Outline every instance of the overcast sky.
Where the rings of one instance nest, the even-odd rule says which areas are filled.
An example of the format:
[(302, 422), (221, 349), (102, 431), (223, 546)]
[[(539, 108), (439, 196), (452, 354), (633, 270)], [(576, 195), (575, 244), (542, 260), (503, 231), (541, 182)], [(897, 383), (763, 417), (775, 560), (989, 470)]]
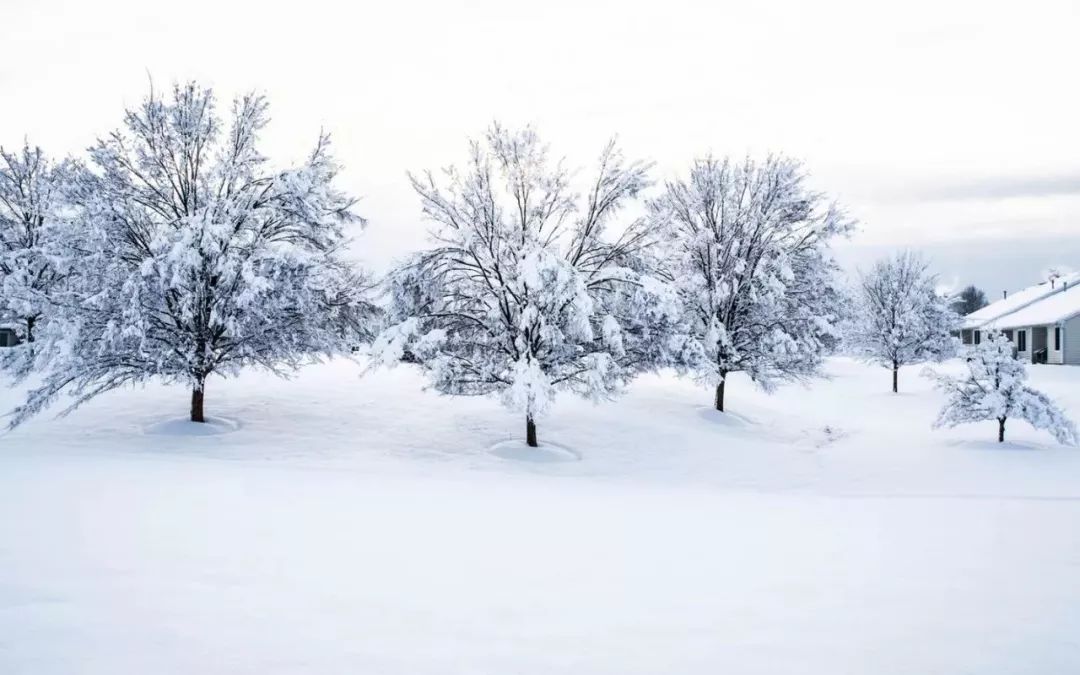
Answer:
[(753, 1), (572, 2), (446, 1), (247, 3), (195, 0), (165, 5), (144, 0), (0, 0), (0, 144), (15, 147), (25, 137), (54, 154), (80, 153), (94, 137), (119, 125), (122, 109), (146, 94), (149, 73), (159, 86), (193, 78), (214, 86), (224, 99), (251, 88), (269, 94), (274, 118), (266, 137), (268, 153), (281, 164), (304, 155), (321, 126), (333, 132), (345, 187), (363, 197), (362, 212), (371, 222), (358, 247), (375, 264), (421, 245), (426, 230), (404, 172), (463, 161), (466, 141), (497, 119), (508, 125), (533, 123), (551, 146), (574, 165), (589, 165), (608, 137), (617, 134), (628, 155), (654, 158), (660, 180), (705, 154), (785, 153), (804, 160), (816, 187), (835, 196), (862, 225), (859, 234), (838, 252), (844, 262), (859, 266), (896, 246), (925, 250), (933, 256), (944, 279), (982, 284), (993, 297), (999, 288), (1023, 285), (1050, 263), (1080, 267), (1080, 1), (979, 2)]

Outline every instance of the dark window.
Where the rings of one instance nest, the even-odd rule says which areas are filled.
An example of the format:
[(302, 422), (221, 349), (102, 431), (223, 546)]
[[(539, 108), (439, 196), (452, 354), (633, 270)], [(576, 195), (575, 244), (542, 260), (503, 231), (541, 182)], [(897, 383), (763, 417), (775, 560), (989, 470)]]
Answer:
[(975, 331), (974, 334), (974, 344), (978, 345), (979, 344), (981, 343), (981, 331)]
[(1061, 327), (1055, 327), (1054, 332), (1054, 347), (1055, 351), (1060, 351), (1061, 347)]
[(1026, 330), (1018, 330), (1017, 333), (1017, 349), (1022, 352), (1027, 350), (1027, 346), (1026, 341), (1027, 335)]

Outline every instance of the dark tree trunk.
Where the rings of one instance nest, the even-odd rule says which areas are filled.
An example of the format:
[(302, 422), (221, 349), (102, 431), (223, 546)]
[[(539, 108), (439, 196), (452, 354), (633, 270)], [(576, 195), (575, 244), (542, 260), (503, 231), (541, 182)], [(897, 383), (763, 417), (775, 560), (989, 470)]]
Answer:
[(898, 393), (898, 364), (894, 362), (892, 372), (892, 393)]
[(1000, 443), (1004, 442), (1005, 438), (1005, 428), (1006, 418), (998, 418), (999, 425), (998, 436), (998, 442)]
[(34, 330), (36, 323), (36, 317), (28, 317), (26, 320), (26, 342), (30, 343), (34, 342)]
[(193, 422), (197, 422), (201, 423), (205, 422), (204, 413), (204, 398), (205, 376), (198, 378), (192, 389), (190, 420)]
[(721, 371), (721, 381), (717, 384), (715, 393), (714, 404), (717, 411), (724, 412), (724, 406), (725, 390), (727, 371)]
[(527, 415), (526, 422), (526, 438), (527, 446), (532, 447), (538, 447), (536, 428), (534, 421), (531, 415)]

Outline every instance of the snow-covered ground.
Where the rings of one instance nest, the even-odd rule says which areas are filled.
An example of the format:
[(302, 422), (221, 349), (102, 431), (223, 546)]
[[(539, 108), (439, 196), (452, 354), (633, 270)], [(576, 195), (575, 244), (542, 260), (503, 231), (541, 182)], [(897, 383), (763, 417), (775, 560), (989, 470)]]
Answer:
[[(1080, 453), (1015, 422), (1003, 447), (995, 443), (995, 423), (932, 432), (929, 426), (941, 401), (914, 367), (901, 373), (902, 395), (889, 394), (889, 373), (837, 358), (827, 368), (833, 379), (765, 396), (736, 375), (729, 386), (727, 416), (709, 410), (710, 392), (669, 377), (643, 377), (622, 400), (596, 406), (565, 398), (539, 426), (540, 437), (554, 446), (534, 456), (519, 450), (524, 423), (489, 400), (439, 397), (406, 367), (359, 378), (361, 367), (344, 361), (308, 368), (288, 383), (256, 373), (208, 384), (207, 411), (218, 422), (194, 429), (185, 422), (186, 392), (159, 386), (110, 393), (61, 421), (42, 416), (0, 440), (0, 674), (364, 674), (787, 674), (1080, 673)], [(1031, 380), (1080, 420), (1080, 368), (1033, 367)], [(5, 409), (16, 400), (11, 391), (0, 394)]]

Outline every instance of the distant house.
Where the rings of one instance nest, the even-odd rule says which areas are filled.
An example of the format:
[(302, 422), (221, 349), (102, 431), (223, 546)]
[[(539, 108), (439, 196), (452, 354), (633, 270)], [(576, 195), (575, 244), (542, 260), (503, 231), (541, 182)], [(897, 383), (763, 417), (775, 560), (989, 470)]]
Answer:
[(1007, 295), (1003, 298), (965, 317), (961, 337), (964, 344), (979, 344), (983, 333), (989, 330), (1000, 330), (1014, 343), (1018, 358), (1033, 363), (1080, 365), (1080, 272), (1061, 276)]

